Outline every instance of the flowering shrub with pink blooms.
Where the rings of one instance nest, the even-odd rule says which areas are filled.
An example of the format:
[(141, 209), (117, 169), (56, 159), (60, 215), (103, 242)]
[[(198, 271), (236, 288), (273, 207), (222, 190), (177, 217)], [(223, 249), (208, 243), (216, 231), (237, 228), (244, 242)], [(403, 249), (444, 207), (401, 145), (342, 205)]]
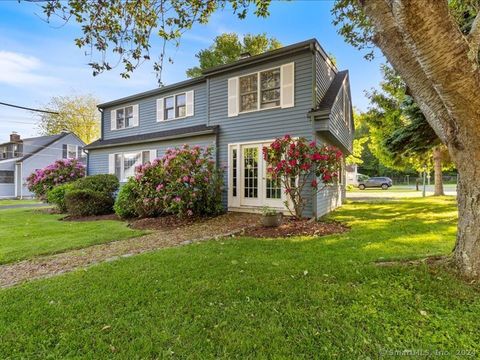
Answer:
[[(182, 148), (168, 149), (163, 157), (155, 159), (153, 161), (137, 167), (135, 176), (128, 181), (128, 190), (131, 194), (129, 198), (135, 199), (135, 211), (138, 216), (156, 216), (164, 214), (175, 214), (182, 217), (213, 215), (222, 211), (221, 200), (223, 175), (212, 159), (212, 148), (191, 147), (185, 144)], [(116, 205), (117, 212), (123, 210)]]
[(297, 218), (301, 218), (306, 204), (306, 200), (303, 194), (304, 187), (309, 183), (313, 189), (317, 192), (321, 191), (338, 181), (341, 161), (343, 155), (340, 150), (332, 146), (321, 146), (314, 142), (309, 143), (307, 139), (303, 138), (293, 138), (289, 135), (285, 135), (283, 138), (278, 138), (267, 147), (263, 147), (263, 156), (267, 163), (267, 175), (274, 180), (280, 181), (289, 199), (285, 204), (291, 214)]
[(45, 200), (49, 190), (53, 189), (55, 186), (74, 181), (85, 176), (85, 166), (76, 159), (61, 159), (56, 161), (52, 164), (42, 169), (37, 170), (27, 177), (27, 185), (30, 192), (34, 193), (38, 199)]

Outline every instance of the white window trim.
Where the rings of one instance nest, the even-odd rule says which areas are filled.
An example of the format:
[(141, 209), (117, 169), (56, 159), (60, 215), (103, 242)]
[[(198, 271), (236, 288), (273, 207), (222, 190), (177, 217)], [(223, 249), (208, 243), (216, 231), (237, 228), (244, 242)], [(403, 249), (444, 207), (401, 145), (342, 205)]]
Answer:
[[(115, 123), (115, 127), (110, 129), (112, 131), (117, 131), (129, 129), (140, 126), (139, 125), (139, 118), (135, 125), (129, 125), (131, 126), (119, 128), (117, 126), (117, 120), (116, 115), (118, 110), (123, 110), (125, 115), (125, 109), (129, 107), (132, 107), (132, 114), (133, 112), (132, 120), (132, 124), (135, 122), (134, 120), (136, 116), (139, 116), (139, 114), (135, 114), (137, 108), (138, 111), (140, 105), (136, 104), (130, 104), (132, 105), (128, 105), (116, 108), (111, 111), (111, 115), (113, 113), (115, 114), (115, 118), (114, 123)], [(111, 124), (112, 123), (112, 119), (110, 119)]]
[[(242, 157), (241, 150), (243, 145), (263, 145), (272, 143), (275, 139), (266, 139), (268, 140), (247, 141), (228, 144), (228, 155), (227, 166), (228, 172), (227, 176), (228, 192), (228, 209), (236, 211), (249, 210), (253, 210), (257, 209), (259, 211), (264, 206), (242, 205), (241, 202), (241, 198), (243, 190), (243, 180), (241, 176), (242, 167), (241, 162)], [(233, 149), (237, 149), (237, 196), (233, 196), (233, 180), (231, 171), (233, 166)], [(283, 204), (281, 207), (269, 206), (281, 211), (285, 214), (288, 214), (288, 210)], [(289, 198), (283, 194), (283, 185), (282, 188), (282, 201), (288, 201), (291, 207)], [(260, 153), (260, 157), (263, 157), (262, 153)], [(294, 139), (298, 139), (295, 136)]]
[[(187, 115), (179, 117), (174, 116), (176, 117), (170, 119), (166, 119), (165, 116), (165, 102), (166, 98), (174, 97), (173, 98), (173, 107), (175, 115), (176, 115), (176, 100), (178, 95), (180, 95), (184, 94), (185, 96), (185, 114), (187, 114), (187, 93), (190, 91), (194, 92), (194, 90), (187, 90), (189, 91), (185, 91), (173, 94), (167, 95), (161, 98), (156, 99), (161, 100), (163, 103), (163, 119), (158, 120), (158, 113), (156, 121), (161, 123), (179, 120), (194, 116), (194, 115)], [(194, 103), (195, 101), (193, 99), (193, 109), (195, 108)], [(194, 114), (194, 110), (193, 113)]]
[(137, 161), (134, 165), (134, 167), (136, 167), (143, 164), (142, 161), (143, 152), (147, 152), (148, 151), (150, 153), (149, 158), (150, 156), (149, 162), (153, 161), (156, 157), (156, 155), (152, 160), (152, 153), (156, 154), (157, 150), (155, 149), (143, 149), (141, 150), (130, 151), (122, 152), (118, 152), (110, 154), (113, 158), (113, 169), (109, 169), (111, 174), (115, 174), (115, 158), (118, 154), (120, 157), (120, 178), (119, 180), (121, 183), (126, 182), (130, 179), (125, 177), (125, 168), (124, 163), (125, 159), (125, 155), (140, 155), (139, 157), (139, 161)]
[[(238, 114), (244, 114), (261, 111), (276, 109), (282, 108), (281, 103), (281, 95), (282, 91), (281, 82), (281, 65), (246, 74), (239, 75), (238, 78), (237, 90), (238, 98)], [(265, 108), (261, 108), (261, 84), (260, 73), (274, 70), (277, 69), (280, 71), (280, 96), (279, 100), (281, 105)], [(251, 110), (241, 111), (241, 97), (240, 86), (241, 78), (253, 75), (255, 74), (257, 75), (257, 109)]]

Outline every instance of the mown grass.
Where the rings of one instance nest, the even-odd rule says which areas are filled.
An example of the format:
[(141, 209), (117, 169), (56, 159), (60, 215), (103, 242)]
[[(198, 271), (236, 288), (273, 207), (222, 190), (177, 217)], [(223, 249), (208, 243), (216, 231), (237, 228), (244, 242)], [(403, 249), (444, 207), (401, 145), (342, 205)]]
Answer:
[(262, 240), (247, 238), (212, 241), (159, 251), (104, 264), (62, 276), (0, 291), (0, 357), (25, 358), (166, 358), (284, 358), (357, 359), (378, 358), (390, 351), (448, 351), (453, 356), (461, 350), (478, 357), (480, 299), (478, 289), (459, 280), (443, 268), (429, 268), (425, 265), (380, 267), (373, 262), (380, 260), (420, 258), (435, 254), (449, 254), (454, 243), (456, 220), (456, 209), (453, 198), (400, 200), (387, 203), (349, 203), (330, 217), (351, 225), (350, 233), (320, 238), (296, 238), (280, 240)]
[(0, 200), (0, 206), (20, 205), (27, 205), (34, 204), (38, 204), (41, 202), (40, 201), (33, 199), (20, 200), (18, 199), (2, 199), (4, 200)]
[(0, 209), (0, 264), (31, 258), (36, 256), (56, 253), (71, 249), (85, 247), (96, 244), (119, 240), (141, 235), (142, 232), (128, 228), (125, 223), (117, 221), (100, 221), (84, 222), (58, 221), (63, 216), (49, 214), (38, 209), (26, 208), (18, 208), (14, 209)]

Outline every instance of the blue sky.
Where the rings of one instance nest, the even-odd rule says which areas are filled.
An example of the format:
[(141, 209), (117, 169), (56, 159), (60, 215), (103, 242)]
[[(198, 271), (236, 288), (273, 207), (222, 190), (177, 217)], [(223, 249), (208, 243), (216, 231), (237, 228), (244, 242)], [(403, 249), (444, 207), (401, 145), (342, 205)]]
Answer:
[[(122, 79), (116, 70), (93, 77), (87, 64), (90, 58), (74, 45), (73, 39), (80, 34), (80, 28), (75, 22), (59, 28), (45, 22), (39, 4), (11, 1), (1, 1), (0, 7), (0, 101), (31, 107), (42, 107), (52, 96), (91, 93), (102, 102), (157, 87), (157, 82), (151, 63), (147, 62), (128, 79)], [(215, 13), (207, 25), (197, 25), (186, 33), (179, 48), (168, 48), (167, 55), (173, 58), (174, 64), (165, 64), (163, 80), (166, 85), (185, 79), (185, 70), (197, 64), (195, 53), (211, 44), (214, 37), (224, 32), (235, 32), (241, 35), (247, 33), (265, 33), (278, 39), (285, 45), (316, 37), (325, 50), (336, 57), (339, 68), (350, 70), (353, 104), (360, 110), (366, 109), (368, 103), (364, 96), (364, 90), (376, 86), (381, 79), (379, 65), (385, 61), (380, 54), (371, 62), (364, 60), (362, 53), (344, 42), (343, 38), (336, 33), (336, 29), (331, 23), (332, 18), (330, 12), (333, 1), (315, 1), (273, 2), (270, 9), (270, 16), (265, 19), (258, 18), (251, 14), (244, 20), (240, 20), (229, 11)], [(6, 140), (10, 131), (17, 131), (24, 137), (37, 135), (36, 118), (29, 112), (0, 106), (0, 142)], [(153, 43), (152, 55), (158, 54), (160, 42), (156, 39)]]

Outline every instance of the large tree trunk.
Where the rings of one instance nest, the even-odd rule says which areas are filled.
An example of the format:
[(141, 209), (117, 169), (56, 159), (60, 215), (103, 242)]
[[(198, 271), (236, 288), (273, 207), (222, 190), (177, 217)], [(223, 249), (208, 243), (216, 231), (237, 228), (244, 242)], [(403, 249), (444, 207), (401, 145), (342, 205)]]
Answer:
[(459, 180), (457, 185), (459, 214), (457, 240), (454, 250), (454, 258), (456, 263), (463, 274), (468, 277), (476, 278), (480, 277), (480, 177), (475, 174), (476, 170), (474, 166), (464, 166), (458, 169), (459, 173)]
[(442, 159), (443, 155), (441, 150), (439, 147), (435, 147), (433, 150), (434, 173), (434, 196), (443, 196), (444, 194), (443, 180), (442, 167)]
[(454, 260), (465, 277), (480, 277), (480, 170), (480, 96), (480, 76), (477, 52), (480, 41), (480, 19), (478, 14), (470, 36), (464, 36), (449, 11), (447, 0), (359, 0), (374, 29), (374, 41), (406, 83), (429, 123), (442, 141), (446, 145), (459, 173), (458, 198), (459, 215), (457, 240), (454, 252)]

